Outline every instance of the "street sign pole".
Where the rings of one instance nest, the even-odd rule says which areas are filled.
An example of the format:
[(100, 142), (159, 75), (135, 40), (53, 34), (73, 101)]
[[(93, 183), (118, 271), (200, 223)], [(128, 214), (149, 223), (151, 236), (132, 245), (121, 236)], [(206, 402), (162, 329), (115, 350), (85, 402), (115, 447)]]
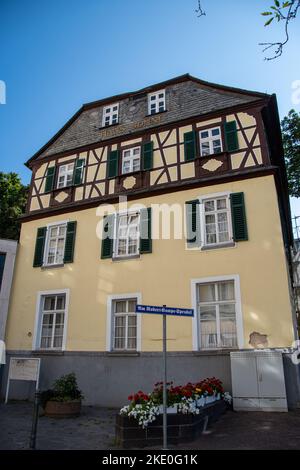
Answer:
[[(167, 327), (166, 322), (167, 318), (166, 314), (162, 314), (163, 320), (163, 368), (164, 372), (163, 387), (163, 450), (167, 450)], [(165, 304), (164, 307), (166, 307)]]
[(163, 450), (167, 450), (167, 315), (171, 315), (179, 317), (190, 317), (190, 318), (194, 316), (194, 310), (181, 308), (167, 307), (166, 305), (160, 306), (156, 306), (144, 305), (136, 304), (136, 313), (147, 314), (157, 314), (162, 315), (163, 321)]

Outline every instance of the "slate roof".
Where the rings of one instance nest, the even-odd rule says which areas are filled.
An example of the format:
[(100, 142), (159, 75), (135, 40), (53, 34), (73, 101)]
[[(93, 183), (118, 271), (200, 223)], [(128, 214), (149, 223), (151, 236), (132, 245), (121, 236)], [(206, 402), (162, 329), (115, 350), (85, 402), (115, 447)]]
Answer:
[[(79, 110), (53, 138), (25, 163), (29, 166), (35, 159), (58, 154), (101, 142), (106, 139), (101, 134), (102, 112), (103, 106), (115, 102), (119, 102), (119, 124), (114, 127), (115, 136), (129, 135), (136, 130), (136, 124), (142, 122), (148, 115), (147, 100), (147, 93), (164, 88), (166, 89), (166, 98), (167, 112), (161, 112), (159, 126), (196, 116), (200, 116), (220, 110), (270, 97), (270, 95), (209, 83), (186, 74), (167, 81), (150, 86), (137, 91), (114, 96), (83, 105)], [(145, 129), (158, 126), (155, 122), (145, 124)]]

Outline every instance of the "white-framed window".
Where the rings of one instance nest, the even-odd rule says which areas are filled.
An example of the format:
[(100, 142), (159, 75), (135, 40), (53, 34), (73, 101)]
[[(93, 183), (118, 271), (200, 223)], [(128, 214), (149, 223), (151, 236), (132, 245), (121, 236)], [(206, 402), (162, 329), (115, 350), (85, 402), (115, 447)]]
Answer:
[(55, 291), (47, 291), (39, 292), (37, 298), (35, 329), (33, 341), (33, 349), (50, 349), (61, 350), (65, 349), (66, 337), (66, 331), (68, 311), (69, 296), (69, 292), (68, 288), (63, 290)]
[(165, 90), (161, 90), (150, 94), (148, 94), (148, 112), (150, 115), (165, 111), (166, 109)]
[(139, 252), (140, 228), (140, 212), (133, 212), (131, 213), (117, 214), (116, 217), (117, 221), (116, 226), (116, 233), (115, 242), (114, 257), (124, 257), (137, 255)]
[(137, 315), (135, 311), (136, 306), (137, 302), (136, 299), (123, 299), (118, 300), (113, 300), (113, 338), (112, 342), (114, 350), (137, 350)]
[(140, 170), (141, 146), (123, 150), (122, 155), (122, 174), (124, 174), (134, 172)]
[(193, 350), (203, 349), (205, 350), (214, 349), (232, 349), (243, 348), (243, 326), (240, 291), (240, 281), (238, 275), (228, 275), (215, 277), (198, 279), (192, 280), (192, 297), (193, 307), (196, 313), (193, 319)]
[(232, 228), (231, 217), (230, 200), (229, 195), (221, 195), (218, 197), (208, 197), (201, 200), (202, 204), (200, 204), (200, 210), (202, 213), (201, 221), (202, 219), (202, 241), (203, 246), (209, 246), (227, 244), (232, 241)]
[(68, 163), (70, 164), (61, 165), (59, 168), (57, 184), (57, 188), (63, 188), (72, 185), (73, 183), (74, 163)]
[(142, 304), (142, 297), (140, 293), (125, 293), (121, 294), (114, 294), (107, 297), (107, 311), (106, 334), (106, 351), (141, 351), (141, 315), (135, 313), (136, 304)]
[(200, 145), (200, 152), (202, 157), (208, 156), (219, 153), (221, 153), (223, 148), (222, 143), (221, 128), (219, 127), (209, 129), (201, 130), (199, 131)]
[(118, 122), (119, 107), (119, 103), (115, 103), (115, 104), (107, 106), (106, 105), (103, 109), (102, 126), (104, 127), (119, 123)]
[(63, 264), (64, 258), (65, 243), (66, 239), (67, 223), (63, 221), (63, 223), (52, 225), (47, 226), (47, 234), (45, 247), (44, 258), (44, 265), (46, 266)]

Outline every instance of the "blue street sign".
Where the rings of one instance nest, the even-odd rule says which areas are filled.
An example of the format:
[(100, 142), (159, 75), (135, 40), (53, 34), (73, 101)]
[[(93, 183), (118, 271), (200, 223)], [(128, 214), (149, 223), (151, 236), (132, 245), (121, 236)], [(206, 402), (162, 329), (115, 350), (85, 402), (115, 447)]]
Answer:
[(136, 307), (136, 313), (153, 314), (171, 315), (175, 316), (186, 317), (193, 317), (194, 315), (194, 310), (192, 309), (175, 308), (171, 307), (156, 306), (142, 305), (137, 304)]

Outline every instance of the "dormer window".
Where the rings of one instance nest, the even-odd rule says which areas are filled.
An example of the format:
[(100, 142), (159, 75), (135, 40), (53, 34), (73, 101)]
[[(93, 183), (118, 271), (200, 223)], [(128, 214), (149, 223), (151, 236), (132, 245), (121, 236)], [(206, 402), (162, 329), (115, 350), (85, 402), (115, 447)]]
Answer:
[(161, 90), (154, 93), (149, 94), (148, 97), (148, 113), (151, 115), (161, 112), (165, 111), (166, 109), (165, 96), (165, 90)]
[(119, 103), (103, 107), (103, 111), (102, 126), (104, 127), (119, 123), (118, 122)]

